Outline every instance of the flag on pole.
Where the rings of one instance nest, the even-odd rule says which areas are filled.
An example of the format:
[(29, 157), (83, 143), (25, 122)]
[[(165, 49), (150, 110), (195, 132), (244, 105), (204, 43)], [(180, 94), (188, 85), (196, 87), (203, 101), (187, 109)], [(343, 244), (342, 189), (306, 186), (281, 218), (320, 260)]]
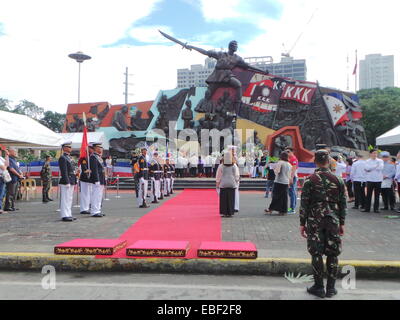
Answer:
[(356, 59), (355, 66), (353, 71), (353, 75), (356, 75), (357, 73), (358, 66), (358, 62), (357, 49), (356, 51)]
[(79, 159), (78, 164), (80, 165), (84, 160), (87, 161), (88, 155), (88, 142), (87, 135), (86, 118), (85, 113), (83, 113), (83, 120), (84, 124), (83, 131), (82, 142), (81, 146)]
[(349, 121), (349, 118), (347, 114), (347, 110), (346, 107), (342, 101), (332, 96), (328, 95), (324, 95), (323, 98), (329, 111), (334, 126), (336, 126), (346, 121)]

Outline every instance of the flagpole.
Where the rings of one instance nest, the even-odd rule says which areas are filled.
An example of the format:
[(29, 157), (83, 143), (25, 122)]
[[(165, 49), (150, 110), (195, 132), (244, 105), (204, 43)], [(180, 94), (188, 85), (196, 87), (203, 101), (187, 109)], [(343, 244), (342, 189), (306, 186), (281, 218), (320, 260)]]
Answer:
[(356, 55), (356, 60), (355, 75), (355, 93), (357, 93), (357, 84), (358, 68), (358, 54), (357, 50), (355, 51)]
[[(88, 143), (86, 147), (86, 152), (87, 162), (89, 173), (88, 171), (88, 176), (90, 179), (90, 173), (91, 175), (90, 168), (90, 163), (89, 150)], [(83, 113), (83, 117), (84, 125), (87, 131), (86, 122), (86, 115), (84, 111)], [(87, 142), (89, 142), (88, 140)]]

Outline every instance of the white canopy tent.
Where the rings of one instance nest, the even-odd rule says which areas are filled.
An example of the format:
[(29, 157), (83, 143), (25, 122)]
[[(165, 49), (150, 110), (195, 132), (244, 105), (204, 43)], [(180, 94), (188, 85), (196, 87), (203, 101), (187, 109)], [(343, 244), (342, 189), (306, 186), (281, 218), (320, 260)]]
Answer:
[(8, 146), (14, 146), (23, 148), (38, 147), (48, 148), (49, 147), (60, 147), (63, 142), (63, 137), (49, 129), (35, 120), (27, 116), (5, 111), (0, 111), (0, 144)]
[(377, 146), (399, 145), (400, 145), (400, 126), (397, 126), (397, 127), (376, 138), (376, 142)]
[[(72, 141), (72, 149), (80, 149), (82, 143), (83, 133), (79, 132), (80, 133), (64, 133), (58, 134), (62, 137), (63, 141)], [(87, 136), (88, 142), (88, 143), (93, 142), (101, 142), (104, 150), (109, 150), (109, 142), (106, 137), (104, 132), (88, 132)]]

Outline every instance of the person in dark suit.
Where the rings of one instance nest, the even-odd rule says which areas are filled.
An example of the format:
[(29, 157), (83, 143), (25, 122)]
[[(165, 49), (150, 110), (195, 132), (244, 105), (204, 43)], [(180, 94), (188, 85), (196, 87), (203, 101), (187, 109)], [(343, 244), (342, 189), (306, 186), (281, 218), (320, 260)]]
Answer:
[(106, 183), (104, 166), (103, 165), (103, 161), (101, 157), (102, 152), (102, 148), (101, 143), (92, 143), (93, 148), (93, 152), (90, 157), (89, 163), (91, 172), (89, 180), (92, 185), (91, 191), (90, 204), (90, 213), (91, 217), (102, 217), (105, 215), (101, 213), (102, 202), (104, 187)]
[(72, 216), (72, 207), (74, 186), (76, 185), (76, 178), (73, 165), (71, 160), (70, 155), (72, 149), (71, 142), (67, 142), (62, 145), (63, 154), (60, 157), (58, 161), (60, 174), (60, 180), (59, 182), (61, 198), (60, 205), (60, 213), (62, 221), (69, 222), (77, 219)]

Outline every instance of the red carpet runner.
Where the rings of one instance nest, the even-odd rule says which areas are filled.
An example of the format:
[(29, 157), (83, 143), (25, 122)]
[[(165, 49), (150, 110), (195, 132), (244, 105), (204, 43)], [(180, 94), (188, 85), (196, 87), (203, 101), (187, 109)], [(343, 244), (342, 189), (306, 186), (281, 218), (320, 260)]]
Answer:
[[(118, 238), (127, 241), (127, 247), (138, 240), (181, 240), (190, 242), (191, 246), (186, 258), (197, 258), (197, 251), (202, 241), (221, 241), (221, 218), (219, 214), (219, 202), (218, 195), (215, 189), (209, 190), (195, 190), (187, 189), (173, 198), (168, 200), (162, 200), (165, 202), (161, 206), (153, 210), (141, 218), (134, 224), (123, 234)], [(126, 250), (124, 249), (119, 251), (112, 256), (96, 256), (99, 258), (131, 258), (126, 255)]]

